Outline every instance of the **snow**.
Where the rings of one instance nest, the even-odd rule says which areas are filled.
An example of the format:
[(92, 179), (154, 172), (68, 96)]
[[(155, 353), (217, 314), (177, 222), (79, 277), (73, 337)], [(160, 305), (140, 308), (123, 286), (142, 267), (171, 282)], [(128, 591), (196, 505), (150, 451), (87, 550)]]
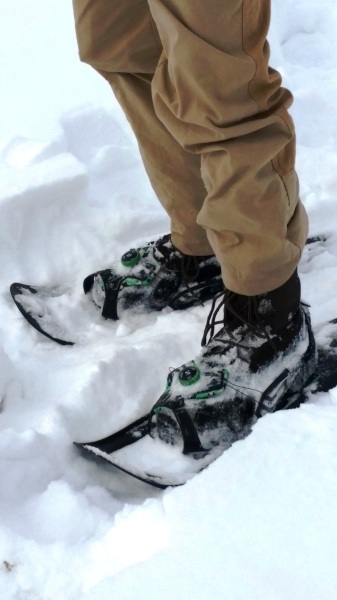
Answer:
[[(70, 1), (0, 0), (1, 16), (0, 35), (0, 218), (1, 222), (0, 425), (0, 597), (4, 600), (135, 600), (225, 599), (230, 600), (332, 600), (337, 590), (336, 552), (337, 542), (337, 390), (316, 396), (297, 410), (270, 415), (258, 421), (249, 437), (239, 442), (183, 487), (159, 491), (83, 459), (72, 446), (72, 440), (85, 441), (102, 437), (146, 413), (164, 389), (168, 368), (191, 360), (198, 352), (203, 326), (209, 307), (147, 315), (126, 315), (117, 323), (102, 321), (95, 309), (74, 346), (61, 347), (41, 336), (26, 324), (9, 296), (10, 283), (58, 284), (68, 289), (69, 316), (78, 314), (78, 329), (84, 328), (82, 282), (85, 275), (107, 266), (127, 249), (168, 231), (168, 223), (146, 179), (133, 136), (105, 81), (78, 60)], [(336, 315), (337, 245), (336, 202), (337, 180), (336, 57), (336, 0), (308, 1), (274, 0), (271, 31), (272, 65), (279, 69), (296, 98), (292, 113), (296, 121), (302, 197), (310, 216), (310, 234), (327, 234), (325, 250), (306, 256), (300, 267), (304, 298), (310, 303), (314, 327)]]

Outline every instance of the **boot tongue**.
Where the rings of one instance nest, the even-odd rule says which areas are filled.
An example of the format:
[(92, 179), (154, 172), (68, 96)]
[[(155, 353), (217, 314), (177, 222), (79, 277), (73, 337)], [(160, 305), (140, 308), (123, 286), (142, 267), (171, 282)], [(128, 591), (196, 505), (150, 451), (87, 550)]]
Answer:
[(173, 245), (170, 234), (167, 234), (157, 241), (153, 249), (153, 253), (156, 260), (167, 270), (177, 272), (181, 274), (185, 282), (192, 282), (197, 279), (200, 272), (200, 265), (207, 259), (214, 255), (197, 256), (184, 254)]
[(153, 252), (155, 259), (163, 266), (171, 270), (177, 271), (182, 269), (181, 268), (182, 255), (179, 250), (174, 247), (172, 243), (170, 234), (165, 235), (157, 241), (154, 247)]
[[(168, 270), (181, 273), (185, 281), (193, 281), (198, 276), (199, 270), (199, 266), (198, 259), (193, 256), (185, 255), (172, 244), (171, 238), (170, 234), (167, 234), (156, 243), (153, 251), (155, 259), (165, 268)], [(202, 260), (203, 256), (199, 259)]]
[(253, 298), (251, 297), (242, 295), (227, 291), (227, 297), (225, 302), (226, 310), (226, 315), (225, 319), (226, 325), (229, 325), (232, 330), (236, 329), (244, 324), (253, 324), (252, 314)]

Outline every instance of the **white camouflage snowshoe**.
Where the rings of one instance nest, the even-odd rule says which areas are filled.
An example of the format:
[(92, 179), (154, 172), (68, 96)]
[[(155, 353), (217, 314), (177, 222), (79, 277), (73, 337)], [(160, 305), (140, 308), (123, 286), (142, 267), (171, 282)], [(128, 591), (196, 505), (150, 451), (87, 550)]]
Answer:
[[(296, 406), (300, 401), (300, 393), (314, 372), (316, 363), (315, 341), (312, 333), (308, 308), (300, 304), (300, 283), (296, 272), (285, 284), (276, 290), (259, 296), (249, 297), (225, 291), (217, 307), (215, 299), (205, 329), (202, 352), (196, 359), (171, 371), (168, 377), (166, 390), (152, 409), (149, 431), (151, 436), (173, 445), (179, 444), (184, 454), (192, 454), (194, 458), (203, 457), (219, 446), (222, 452), (237, 440), (245, 437), (257, 419), (267, 413)], [(223, 308), (224, 314), (221, 320), (216, 319)]]
[(203, 302), (213, 298), (223, 289), (220, 266), (215, 256), (189, 256), (182, 253), (172, 244), (170, 234), (164, 236), (155, 242), (151, 242), (144, 247), (131, 249), (122, 256), (120, 264), (115, 268), (102, 270), (87, 276), (83, 283), (85, 294), (90, 293), (94, 302), (101, 310), (103, 318), (118, 319), (123, 310), (131, 308), (139, 312), (159, 311), (166, 307), (170, 307), (174, 309), (184, 309)]

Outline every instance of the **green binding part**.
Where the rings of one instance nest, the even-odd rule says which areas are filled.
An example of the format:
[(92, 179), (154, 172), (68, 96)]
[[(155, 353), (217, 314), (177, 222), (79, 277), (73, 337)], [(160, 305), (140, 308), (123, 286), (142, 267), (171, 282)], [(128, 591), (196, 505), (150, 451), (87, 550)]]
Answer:
[(141, 258), (139, 251), (135, 249), (131, 249), (123, 255), (121, 259), (121, 262), (123, 266), (128, 267), (132, 267), (139, 263)]
[(98, 275), (96, 280), (102, 291), (106, 291), (105, 290), (104, 282), (101, 276), (99, 275)]
[(194, 361), (192, 366), (185, 366), (181, 372), (179, 374), (179, 381), (181, 385), (186, 386), (192, 385), (197, 382), (200, 378), (201, 376), (200, 371), (196, 364), (195, 365)]
[(138, 285), (145, 286), (152, 282), (153, 278), (153, 276), (143, 279), (137, 278), (127, 278), (122, 282), (127, 286), (134, 286)]
[[(186, 386), (192, 385), (201, 379), (201, 372), (193, 360), (193, 365), (185, 365), (181, 372), (179, 374), (178, 378), (181, 385)], [(222, 384), (219, 388), (206, 391), (197, 392), (192, 398), (200, 400), (220, 395), (225, 389), (227, 384), (229, 373), (225, 368), (223, 371), (223, 377)], [(164, 394), (170, 390), (172, 382), (172, 372), (168, 375), (166, 387), (164, 391)], [(160, 412), (162, 411), (161, 407), (157, 407), (153, 412)]]
[[(145, 286), (151, 283), (155, 276), (157, 268), (156, 265), (149, 262), (147, 262), (143, 268), (148, 270), (142, 270), (137, 274), (133, 277), (126, 277), (123, 281), (124, 286)], [(131, 251), (125, 254), (129, 255)], [(137, 264), (135, 261), (133, 265)], [(148, 275), (145, 278), (144, 275)]]
[(224, 378), (222, 387), (217, 389), (212, 390), (203, 392), (199, 392), (195, 395), (195, 399), (206, 399), (210, 397), (219, 395), (224, 391), (226, 387), (229, 374), (229, 372), (225, 369), (223, 373)]

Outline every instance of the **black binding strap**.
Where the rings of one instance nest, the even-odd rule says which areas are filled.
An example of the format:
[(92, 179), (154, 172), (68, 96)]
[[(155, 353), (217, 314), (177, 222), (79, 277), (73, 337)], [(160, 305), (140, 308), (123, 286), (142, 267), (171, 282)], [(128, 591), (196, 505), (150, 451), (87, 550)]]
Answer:
[(206, 452), (201, 443), (192, 418), (188, 411), (184, 407), (180, 407), (176, 410), (173, 410), (178, 423), (180, 427), (184, 443), (183, 450), (183, 454), (188, 454), (198, 452)]
[(192, 418), (182, 402), (179, 406), (172, 407), (172, 405), (158, 404), (155, 405), (150, 414), (149, 427), (150, 432), (150, 424), (152, 420), (156, 415), (156, 412), (160, 412), (160, 408), (169, 409), (173, 413), (178, 425), (180, 428), (183, 441), (183, 453), (186, 454), (206, 452), (201, 443)]
[(99, 275), (104, 283), (104, 287), (105, 297), (101, 313), (103, 317), (107, 319), (118, 320), (117, 306), (118, 294), (125, 278), (124, 276), (112, 276), (112, 272), (109, 268), (101, 271), (98, 271), (86, 277), (83, 282), (83, 287), (86, 294), (92, 289), (95, 277)]

